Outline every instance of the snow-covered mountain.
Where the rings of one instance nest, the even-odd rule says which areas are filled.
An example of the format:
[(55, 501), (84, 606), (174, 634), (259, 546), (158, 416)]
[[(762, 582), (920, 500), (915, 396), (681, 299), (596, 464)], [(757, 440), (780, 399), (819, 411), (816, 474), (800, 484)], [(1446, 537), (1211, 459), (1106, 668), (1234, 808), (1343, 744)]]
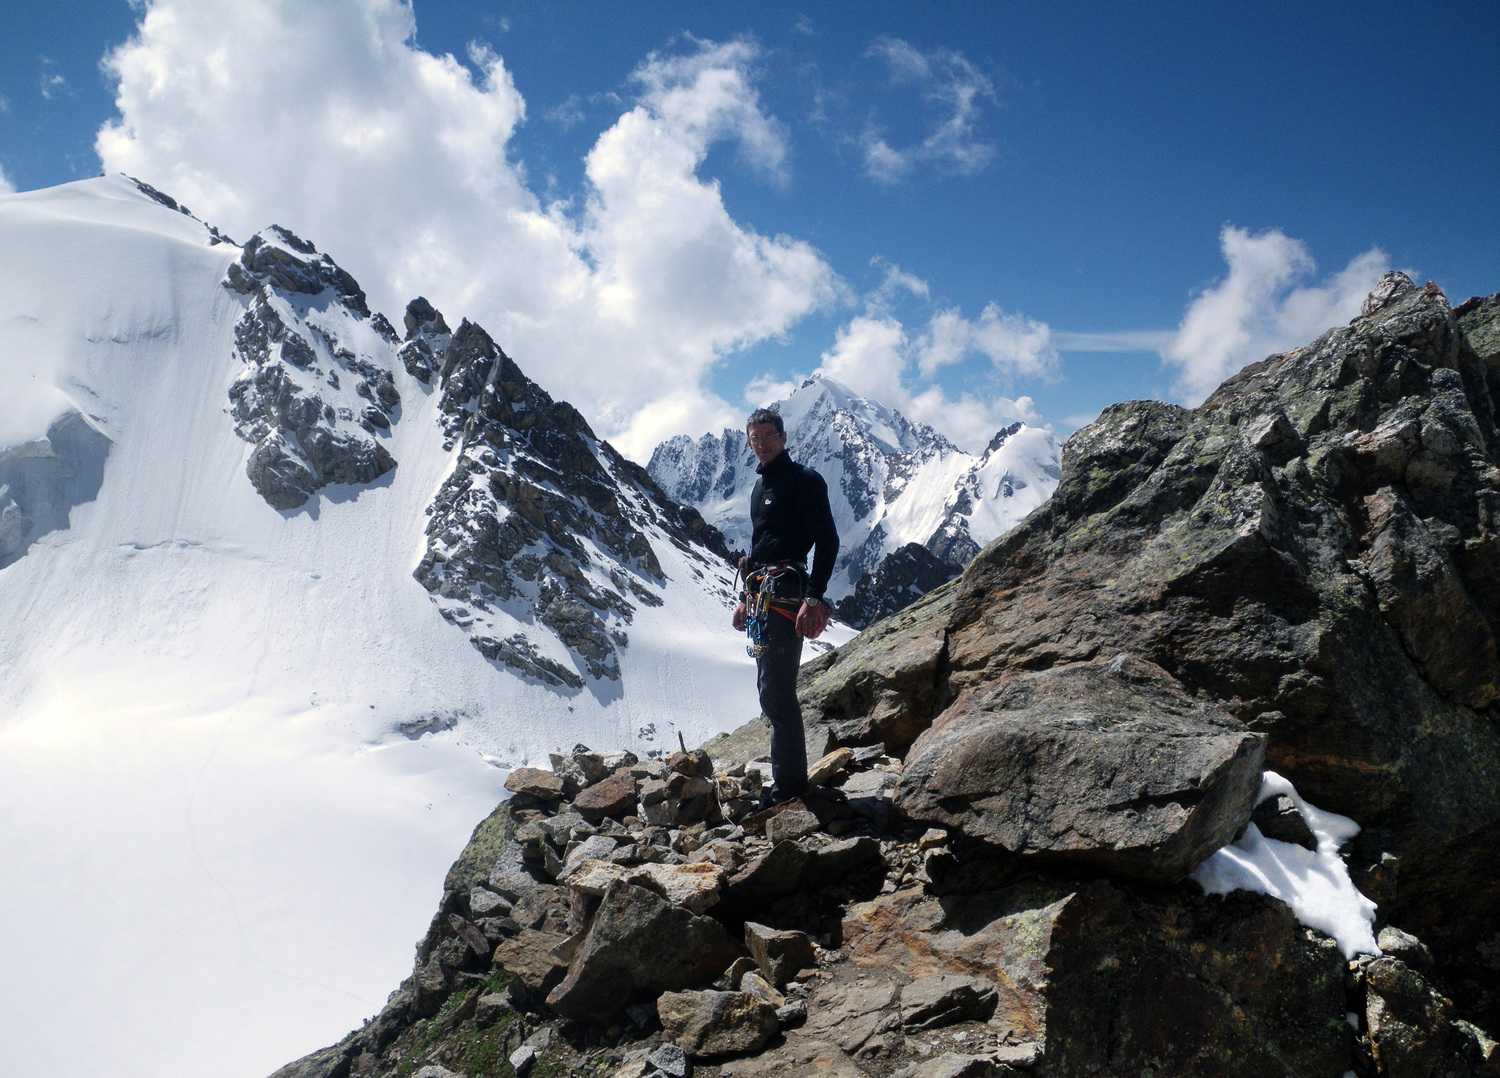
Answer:
[(641, 750), (699, 741), (754, 714), (753, 666), (727, 622), (732, 579), (721, 542), (694, 512), (668, 502), (647, 475), (594, 436), (582, 416), (532, 383), (478, 325), (450, 325), (423, 300), (407, 308), (402, 332), (368, 306), (356, 282), (309, 241), (272, 226), (239, 246), (143, 184), (114, 176), (0, 198), (0, 819), (0, 1074), (258, 1076), (338, 1035), (376, 1010), (409, 963), (447, 865), (500, 795), (504, 769), (576, 742)]
[[(1000, 431), (979, 457), (964, 452), (929, 426), (913, 423), (896, 411), (859, 396), (837, 382), (816, 374), (776, 407), (784, 419), (792, 458), (819, 471), (828, 483), (832, 508), (841, 536), (841, 552), (828, 592), (833, 601), (851, 597), (864, 574), (874, 578), (888, 558), (915, 542), (943, 562), (962, 567), (984, 545), (1018, 523), (1051, 495), (1060, 474), (1059, 444), (1050, 432), (1017, 423)], [(657, 446), (647, 469), (670, 498), (694, 506), (740, 550), (749, 549), (749, 493), (756, 480), (755, 463), (742, 431), (730, 430), (693, 439), (680, 435)], [(908, 585), (914, 572), (896, 573)], [(911, 563), (910, 551), (897, 560)]]

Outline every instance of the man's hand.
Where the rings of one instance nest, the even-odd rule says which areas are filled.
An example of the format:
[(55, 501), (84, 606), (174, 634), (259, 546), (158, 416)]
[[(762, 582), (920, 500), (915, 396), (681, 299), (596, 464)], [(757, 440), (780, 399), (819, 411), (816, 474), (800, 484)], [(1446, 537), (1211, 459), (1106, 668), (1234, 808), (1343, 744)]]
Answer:
[(797, 633), (807, 639), (816, 639), (826, 628), (830, 611), (826, 603), (821, 601), (811, 603), (804, 601), (798, 611), (795, 623)]
[(737, 631), (744, 631), (747, 619), (747, 603), (742, 599), (735, 608), (732, 617), (732, 626)]

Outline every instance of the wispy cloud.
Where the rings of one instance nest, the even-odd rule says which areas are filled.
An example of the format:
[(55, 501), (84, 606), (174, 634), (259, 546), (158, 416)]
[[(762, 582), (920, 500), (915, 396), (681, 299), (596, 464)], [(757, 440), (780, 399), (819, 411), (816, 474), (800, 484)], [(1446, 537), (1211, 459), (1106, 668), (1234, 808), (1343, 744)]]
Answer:
[(728, 142), (773, 182), (790, 174), (788, 139), (780, 122), (761, 107), (756, 88), (760, 50), (754, 42), (683, 39), (647, 58), (631, 77), (629, 100), (585, 157), (585, 185), (568, 200), (544, 203), (511, 153), (513, 132), (527, 117), (526, 104), (501, 56), (482, 44), (470, 49), (469, 65), (415, 47), (413, 9), (398, 0), (316, 4), (247, 3), (242, 0), (150, 0), (133, 39), (110, 54), (105, 67), (116, 78), (119, 118), (100, 129), (95, 145), (106, 168), (140, 176), (239, 238), (275, 221), (304, 234), (356, 275), (377, 305), (396, 319), (407, 300), (423, 293), (454, 320), (465, 315), (482, 323), (534, 378), (581, 409), (600, 432), (628, 453), (645, 454), (664, 436), (739, 421), (739, 412), (705, 388), (708, 373), (726, 354), (781, 335), (811, 311), (832, 304), (844, 286), (817, 250), (793, 237), (763, 235), (731, 217), (715, 183), (697, 173), (711, 146)]
[(3, 165), (0, 165), (0, 194), (5, 194), (14, 193), (16, 189), (4, 170)]
[(56, 94), (65, 94), (69, 96), (76, 96), (64, 76), (56, 71), (56, 62), (42, 55), (39, 59), (41, 70), (38, 81), (38, 89), (42, 97), (47, 100), (51, 100)]
[(922, 52), (903, 40), (883, 36), (875, 41), (866, 55), (884, 63), (891, 85), (916, 89), (927, 114), (927, 137), (899, 148), (887, 141), (887, 129), (872, 116), (860, 138), (866, 174), (879, 181), (893, 184), (924, 164), (952, 174), (971, 175), (984, 169), (996, 155), (995, 145), (979, 136), (978, 127), (984, 101), (998, 101), (992, 82), (958, 51), (943, 49)]
[(1377, 246), (1355, 257), (1346, 267), (1322, 283), (1306, 283), (1316, 272), (1315, 262), (1303, 243), (1274, 228), (1257, 234), (1226, 224), (1220, 234), (1221, 251), (1229, 269), (1226, 277), (1194, 298), (1172, 340), (1160, 351), (1166, 363), (1181, 371), (1173, 389), (1185, 403), (1197, 405), (1228, 376), (1247, 364), (1304, 343), (1359, 314), (1361, 302), (1389, 264), (1388, 255)]
[(1131, 330), (1100, 332), (1071, 332), (1058, 330), (1053, 333), (1054, 344), (1062, 351), (1117, 353), (1142, 352), (1160, 352), (1169, 346), (1176, 336), (1173, 330)]

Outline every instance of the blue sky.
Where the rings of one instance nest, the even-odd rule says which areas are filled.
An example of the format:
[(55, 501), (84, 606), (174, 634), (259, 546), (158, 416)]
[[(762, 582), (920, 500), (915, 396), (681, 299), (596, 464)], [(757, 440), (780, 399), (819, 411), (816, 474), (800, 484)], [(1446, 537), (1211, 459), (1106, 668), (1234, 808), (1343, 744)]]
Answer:
[(973, 446), (1002, 422), (1019, 417), (1066, 433), (1112, 401), (1148, 396), (1194, 403), (1231, 370), (1347, 319), (1373, 274), (1394, 266), (1437, 281), (1454, 301), (1500, 288), (1500, 74), (1500, 5), (1485, 3), (1126, 4), (508, 3), (341, 0), (315, 16), (296, 3), (12, 1), (0, 50), (0, 167), (9, 186), (22, 191), (95, 175), (103, 165), (140, 174), (238, 238), (275, 220), (303, 232), (350, 269), (392, 317), (420, 290), (451, 315), (477, 319), (550, 391), (577, 403), (600, 431), (640, 457), (663, 435), (711, 430), (819, 368)]

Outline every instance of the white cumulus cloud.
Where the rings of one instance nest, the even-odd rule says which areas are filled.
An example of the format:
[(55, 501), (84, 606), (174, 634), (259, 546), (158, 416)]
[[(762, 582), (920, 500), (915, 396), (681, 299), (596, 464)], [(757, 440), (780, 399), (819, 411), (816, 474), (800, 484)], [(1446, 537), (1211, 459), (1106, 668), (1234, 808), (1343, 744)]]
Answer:
[(149, 181), (238, 239), (275, 221), (305, 236), (355, 274), (378, 307), (398, 321), (407, 300), (425, 294), (453, 321), (465, 316), (484, 325), (516, 361), (554, 395), (570, 400), (625, 452), (642, 456), (662, 437), (739, 414), (703, 388), (710, 367), (734, 350), (784, 334), (800, 317), (837, 299), (840, 280), (816, 249), (792, 237), (763, 235), (731, 218), (714, 183), (696, 174), (710, 147), (726, 140), (775, 183), (789, 170), (786, 132), (761, 108), (754, 85), (757, 45), (686, 40), (647, 58), (631, 78), (637, 97), (587, 154), (585, 188), (575, 199), (543, 204), (509, 146), (527, 106), (502, 58), (486, 46), (471, 46), (467, 64), (415, 47), (413, 9), (395, 0), (339, 0), (311, 5), (239, 0), (149, 0), (135, 36), (105, 59), (116, 81), (119, 118), (101, 129), (95, 145), (105, 166)]
[(913, 420), (930, 424), (963, 448), (976, 452), (986, 446), (998, 428), (1016, 420), (1041, 425), (1032, 397), (984, 396), (966, 389), (955, 397), (931, 380), (939, 369), (979, 357), (987, 361), (996, 380), (1006, 384), (1018, 377), (1048, 378), (1060, 363), (1047, 324), (1003, 311), (994, 303), (987, 304), (977, 319), (967, 319), (957, 307), (940, 308), (929, 315), (925, 326), (913, 335), (887, 305), (895, 291), (925, 298), (929, 294), (925, 282), (888, 265), (885, 281), (868, 298), (866, 310), (838, 329), (833, 346), (822, 354), (820, 372), (865, 396), (897, 408)]
[(1375, 247), (1353, 258), (1344, 269), (1320, 283), (1307, 283), (1317, 270), (1313, 259), (1303, 243), (1275, 229), (1256, 234), (1227, 224), (1220, 234), (1221, 249), (1229, 270), (1225, 278), (1193, 299), (1178, 330), (1161, 352), (1166, 363), (1181, 370), (1173, 390), (1189, 405), (1199, 404), (1224, 380), (1245, 365), (1312, 340), (1331, 327), (1348, 321), (1359, 313), (1361, 302), (1390, 263), (1386, 253)]

